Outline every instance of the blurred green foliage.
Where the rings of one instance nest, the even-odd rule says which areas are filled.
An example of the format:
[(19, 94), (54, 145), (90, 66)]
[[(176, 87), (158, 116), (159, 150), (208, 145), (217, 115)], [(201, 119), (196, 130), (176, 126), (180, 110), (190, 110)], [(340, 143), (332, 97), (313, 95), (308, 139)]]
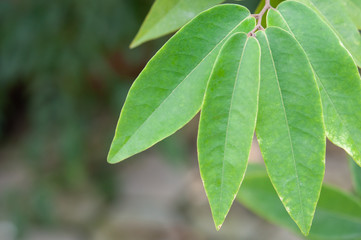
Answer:
[[(128, 51), (128, 45), (153, 1), (129, 0), (107, 0), (103, 1), (93, 0), (56, 0), (52, 1), (38, 0), (2, 0), (0, 4), (0, 145), (2, 150), (7, 146), (13, 147), (26, 161), (19, 164), (26, 164), (36, 178), (26, 192), (14, 190), (3, 194), (1, 213), (10, 216), (20, 231), (19, 237), (29, 223), (38, 223), (49, 224), (53, 222), (55, 208), (53, 198), (57, 191), (76, 191), (89, 188), (99, 192), (105, 201), (112, 200), (115, 194), (114, 168), (106, 164), (105, 158), (113, 133), (113, 129), (121, 106), (131, 82), (157, 48), (157, 43), (149, 44), (132, 52)], [(22, 199), (28, 199), (25, 205)]]
[[(93, 103), (100, 105), (103, 101), (116, 101), (117, 106), (121, 98), (116, 98), (123, 87), (119, 78), (125, 78), (132, 79), (141, 66), (133, 66), (129, 63), (127, 46), (152, 1), (109, 0), (103, 1), (65, 0), (47, 1), (43, 0), (17, 1), (4, 0), (0, 2), (0, 101), (2, 138), (9, 121), (9, 112), (19, 112), (15, 108), (23, 106), (27, 109), (33, 123), (42, 125), (69, 115), (63, 111), (73, 111), (73, 115), (82, 115), (77, 112), (79, 108), (83, 111), (94, 111)], [(130, 54), (139, 58), (132, 62), (139, 65), (139, 59), (144, 58), (144, 49), (138, 50), (138, 54)], [(121, 69), (125, 67), (135, 68), (135, 72), (130, 69)], [(14, 104), (14, 99), (19, 99), (19, 103)]]

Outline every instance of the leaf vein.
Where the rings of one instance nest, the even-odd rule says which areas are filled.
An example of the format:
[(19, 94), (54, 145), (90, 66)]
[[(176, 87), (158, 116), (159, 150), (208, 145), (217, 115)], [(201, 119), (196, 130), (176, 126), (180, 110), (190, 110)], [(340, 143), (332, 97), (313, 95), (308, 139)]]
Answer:
[[(248, 37), (244, 45), (241, 56), (239, 64), (237, 71), (236, 77), (232, 93), (231, 99), (228, 116), (227, 124), (226, 129), (226, 133), (224, 147), (224, 151), (222, 165), (221, 183), (220, 194), (220, 202), (222, 202), (223, 196), (224, 174), (224, 170), (225, 166), (224, 164), (225, 162), (226, 150), (227, 149), (226, 147), (228, 140), (229, 127), (230, 117), (232, 111), (232, 107), (234, 98), (234, 95), (238, 81), (239, 77), (239, 72), (241, 67), (244, 54), (248, 40)], [(219, 211), (221, 211), (221, 208), (219, 208)]]
[[(332, 105), (343, 126), (345, 127), (349, 134), (349, 138), (354, 144), (355, 142), (355, 141), (352, 136), (351, 131), (349, 130), (347, 125), (345, 125), (345, 121), (344, 120), (339, 113), (339, 112), (334, 103), (327, 90), (324, 86), (323, 82), (322, 81), (315, 70), (313, 65), (309, 58), (308, 54), (306, 52), (303, 47), (299, 42), (295, 35), (291, 29), (283, 15), (280, 12), (280, 15), (284, 21), (288, 28), (290, 33), (292, 34), (306, 56), (308, 61), (310, 64), (313, 72), (315, 76), (319, 81), (323, 88), (327, 97)], [(351, 155), (354, 155), (351, 153), (357, 150), (349, 150), (345, 148), (344, 149)], [(328, 131), (327, 129), (326, 127), (326, 131)], [(361, 154), (359, 153), (358, 153), (359, 155)]]
[(298, 174), (297, 166), (295, 158), (293, 143), (289, 127), (289, 125), (286, 111), (283, 98), (282, 91), (280, 87), (278, 75), (277, 71), (273, 57), (272, 51), (270, 47), (269, 41), (267, 36), (265, 33), (265, 38), (267, 43), (271, 58), (273, 67), (275, 73), (276, 79), (277, 84), (281, 99), (282, 107), (283, 108), (286, 125), (291, 148), (292, 157), (294, 165), (295, 173), (296, 173), (297, 185), (298, 192), (300, 205), (301, 205), (302, 215), (303, 224), (306, 225), (305, 223), (304, 212), (303, 200), (302, 199), (300, 187), (300, 182)]

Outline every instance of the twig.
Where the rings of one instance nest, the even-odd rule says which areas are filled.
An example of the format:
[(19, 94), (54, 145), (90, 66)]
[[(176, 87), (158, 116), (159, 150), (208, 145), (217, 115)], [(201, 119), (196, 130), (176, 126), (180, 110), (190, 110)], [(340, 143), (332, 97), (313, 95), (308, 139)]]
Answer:
[(252, 14), (251, 16), (252, 16), (257, 20), (257, 24), (254, 29), (250, 32), (248, 34), (249, 37), (255, 37), (255, 32), (258, 30), (264, 30), (264, 29), (262, 25), (262, 19), (264, 14), (270, 9), (275, 9), (271, 6), (270, 1), (271, 0), (265, 0), (265, 4), (263, 8), (260, 13), (256, 14)]

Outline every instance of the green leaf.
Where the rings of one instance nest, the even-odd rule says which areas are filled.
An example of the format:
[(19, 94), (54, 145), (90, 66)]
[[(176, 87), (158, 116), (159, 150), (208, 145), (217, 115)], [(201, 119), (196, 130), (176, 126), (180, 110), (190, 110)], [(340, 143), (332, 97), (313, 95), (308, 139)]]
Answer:
[(198, 14), (203, 11), (211, 7), (224, 1), (224, 0), (156, 0), (153, 5), (136, 36), (130, 46), (132, 48), (136, 47), (147, 41), (155, 39), (175, 31), (181, 27)]
[(261, 60), (261, 81), (258, 118), (256, 131), (262, 154), (271, 180), (286, 209), (306, 236), (309, 232), (321, 187), (325, 168), (325, 135), (323, 125), (321, 102), (320, 97), (312, 70), (306, 56), (297, 42), (289, 33), (279, 28), (269, 27), (265, 32), (261, 31), (257, 32), (257, 37), (260, 42), (262, 55)]
[(348, 157), (350, 166), (351, 175), (354, 188), (354, 190), (359, 197), (361, 197), (361, 167), (356, 164), (352, 159), (351, 157)]
[(254, 37), (248, 38), (245, 33), (239, 33), (232, 36), (224, 45), (218, 57), (210, 79), (201, 113), (198, 140), (198, 155), (200, 171), (204, 185), (210, 204), (214, 220), (217, 230), (221, 227), (228, 212), (236, 196), (244, 175), (246, 169), (256, 123), (259, 87), (260, 49), (258, 42)]
[(327, 136), (332, 142), (341, 147), (361, 166), (361, 97), (361, 82), (357, 67), (349, 53), (344, 47), (336, 35), (320, 17), (316, 13), (306, 6), (300, 3), (292, 1), (288, 1), (278, 5), (278, 11), (271, 10), (268, 15), (268, 24), (271, 26), (279, 26), (289, 31), (293, 34), (304, 50), (312, 66), (317, 78), (323, 106), (323, 113)]
[(331, 0), (333, 1), (325, 0), (296, 0), (305, 4), (314, 10), (328, 25), (337, 35), (344, 45), (349, 51), (353, 57), (357, 65), (361, 67), (361, 36), (358, 30), (354, 24), (353, 24), (352, 20), (348, 15), (346, 11), (343, 11), (344, 7), (340, 0)]
[(205, 90), (213, 64), (224, 41), (233, 33), (242, 31), (247, 32), (254, 28), (255, 24), (254, 18), (250, 17), (248, 10), (242, 6), (229, 4), (217, 6), (202, 13), (185, 26), (167, 42), (149, 62), (133, 84), (130, 90), (120, 115), (114, 139), (108, 155), (108, 162), (115, 163), (120, 161), (146, 149), (168, 136), (172, 134), (193, 118), (199, 110), (203, 100)]
[[(361, 205), (355, 198), (337, 189), (327, 186), (323, 186), (310, 233), (307, 239), (316, 240), (326, 240), (335, 239), (333, 240), (347, 239), (352, 240), (361, 239)], [(300, 233), (296, 225), (288, 215), (274, 190), (270, 181), (265, 172), (261, 172), (257, 166), (258, 171), (249, 171), (254, 167), (250, 164), (241, 188), (237, 197), (239, 201), (252, 211), (271, 222), (284, 227), (296, 233)]]
[(352, 19), (355, 25), (358, 29), (361, 29), (361, 0), (343, 0), (342, 2), (351, 19)]

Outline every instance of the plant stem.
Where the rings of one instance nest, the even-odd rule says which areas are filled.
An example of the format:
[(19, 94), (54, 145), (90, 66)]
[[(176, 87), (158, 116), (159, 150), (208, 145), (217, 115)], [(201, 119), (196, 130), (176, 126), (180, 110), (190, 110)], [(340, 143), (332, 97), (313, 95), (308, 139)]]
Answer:
[(271, 5), (270, 0), (265, 0), (265, 4), (263, 8), (260, 13), (256, 14), (252, 14), (253, 17), (257, 20), (257, 24), (254, 29), (250, 32), (248, 34), (249, 37), (255, 37), (255, 32), (258, 30), (264, 30), (263, 25), (262, 27), (262, 22), (263, 16), (267, 11), (268, 10), (272, 8), (273, 9), (274, 9)]

